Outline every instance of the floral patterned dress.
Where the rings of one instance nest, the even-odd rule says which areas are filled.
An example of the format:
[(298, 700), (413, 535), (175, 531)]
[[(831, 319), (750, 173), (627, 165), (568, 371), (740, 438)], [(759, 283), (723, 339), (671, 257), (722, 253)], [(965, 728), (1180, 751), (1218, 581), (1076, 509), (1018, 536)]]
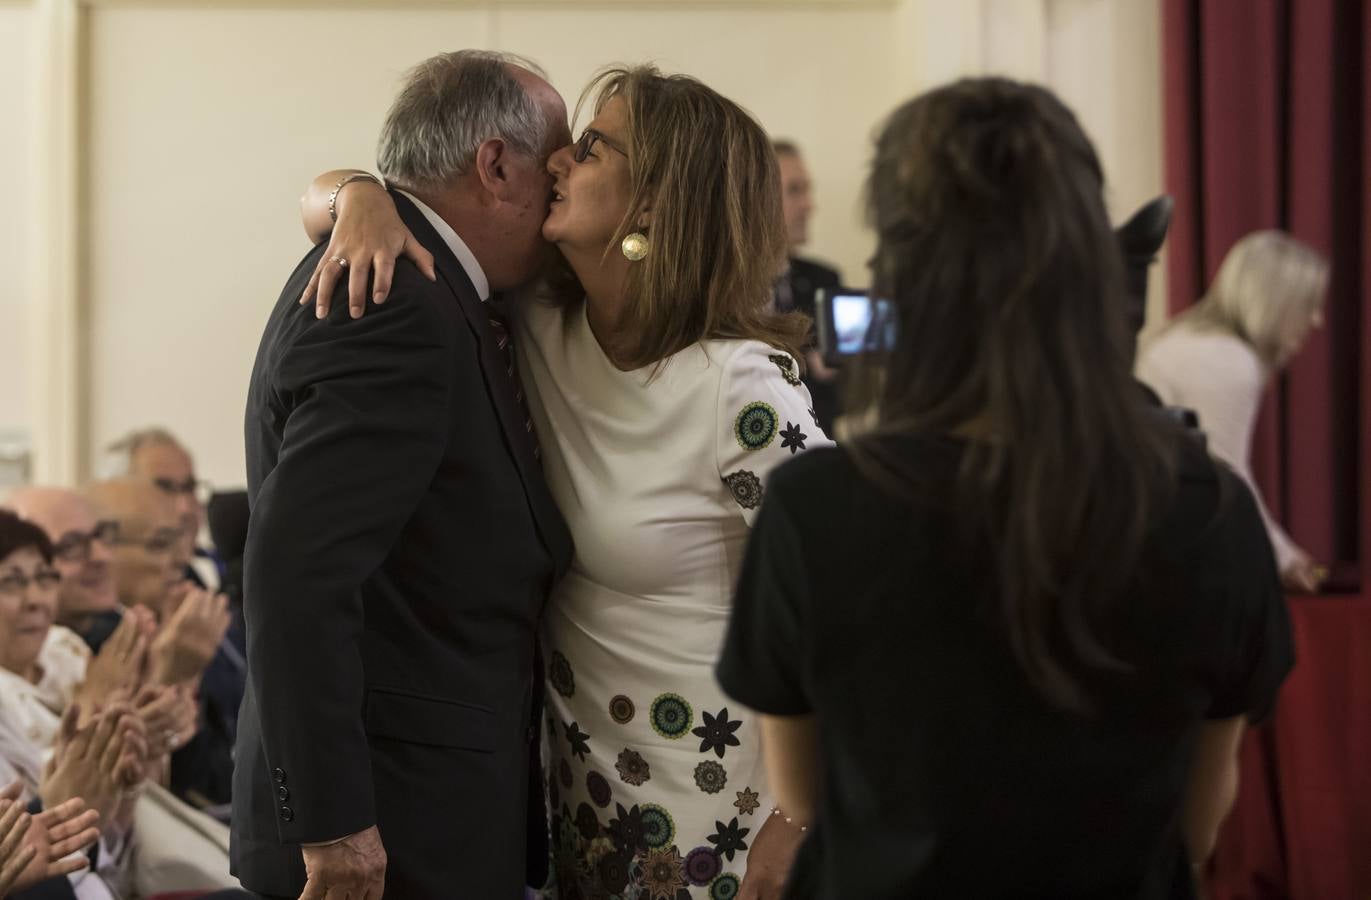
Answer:
[(576, 540), (576, 560), (551, 599), (546, 617), (548, 787), (555, 882), (544, 895), (565, 900), (727, 900), (738, 894), (750, 844), (773, 806), (765, 780), (754, 715), (725, 698), (714, 677), (751, 519), (760, 505), (767, 471), (795, 454), (829, 442), (814, 421), (810, 399), (790, 356), (756, 341), (710, 341), (679, 352), (659, 370), (620, 371), (604, 356), (580, 308), (567, 313), (530, 303), (519, 318), (518, 357), (551, 488)]

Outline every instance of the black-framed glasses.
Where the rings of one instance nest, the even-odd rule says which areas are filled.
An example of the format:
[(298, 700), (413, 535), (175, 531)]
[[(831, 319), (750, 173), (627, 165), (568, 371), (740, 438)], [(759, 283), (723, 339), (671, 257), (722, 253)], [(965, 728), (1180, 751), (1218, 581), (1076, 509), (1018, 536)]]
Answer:
[(168, 553), (175, 548), (181, 539), (182, 533), (179, 529), (162, 528), (155, 531), (148, 538), (136, 539), (125, 535), (120, 531), (111, 542), (114, 546), (135, 547), (141, 547), (149, 553), (158, 554)]
[(160, 491), (174, 498), (184, 495), (190, 495), (195, 497), (197, 501), (203, 505), (208, 502), (212, 493), (212, 489), (209, 482), (192, 478), (188, 478), (180, 481), (168, 478), (155, 478), (151, 481)]
[(0, 575), (0, 595), (12, 596), (22, 596), (32, 584), (41, 588), (50, 589), (55, 587), (61, 582), (61, 575), (57, 570), (45, 567), (38, 570), (31, 576), (17, 569)]
[(90, 532), (70, 531), (64, 534), (53, 546), (56, 557), (66, 562), (84, 562), (89, 559), (93, 542), (99, 542), (110, 546), (117, 540), (119, 529), (118, 522), (110, 520), (101, 520)]
[(599, 131), (587, 128), (576, 142), (573, 154), (573, 160), (578, 163), (582, 163), (590, 154), (596, 142), (602, 143), (624, 156), (627, 157), (627, 152), (612, 142)]

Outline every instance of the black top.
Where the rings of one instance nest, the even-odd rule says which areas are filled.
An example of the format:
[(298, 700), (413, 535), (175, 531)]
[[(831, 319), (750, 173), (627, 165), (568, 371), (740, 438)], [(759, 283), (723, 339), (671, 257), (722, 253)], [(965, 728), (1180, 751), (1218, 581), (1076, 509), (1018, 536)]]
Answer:
[[(1150, 540), (1122, 613), (1115, 650), (1138, 669), (1099, 688), (1100, 715), (1093, 720), (1055, 708), (1030, 686), (996, 619), (997, 587), (987, 548), (961, 538), (944, 490), (930, 488), (928, 501), (915, 504), (867, 481), (844, 449), (818, 449), (775, 470), (748, 549), (718, 678), (729, 695), (765, 714), (817, 716), (823, 784), (816, 823), (800, 851), (788, 898), (1032, 898), (1112, 900), (1193, 897), (1178, 819), (1193, 749), (1203, 720), (1264, 715), (1293, 662), (1290, 628), (1268, 540), (1251, 494), (1239, 480), (1187, 440), (1172, 504)], [(901, 439), (899, 451), (931, 485), (952, 484), (963, 447), (957, 441)]]

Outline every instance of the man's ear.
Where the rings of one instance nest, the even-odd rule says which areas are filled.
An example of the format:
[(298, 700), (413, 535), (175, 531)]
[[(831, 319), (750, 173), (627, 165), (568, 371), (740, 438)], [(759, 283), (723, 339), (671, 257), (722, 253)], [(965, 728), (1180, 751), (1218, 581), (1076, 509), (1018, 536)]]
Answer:
[(474, 162), (474, 168), (486, 192), (496, 198), (504, 198), (509, 191), (513, 173), (510, 169), (511, 157), (509, 148), (501, 138), (492, 138), (483, 142), (478, 148)]

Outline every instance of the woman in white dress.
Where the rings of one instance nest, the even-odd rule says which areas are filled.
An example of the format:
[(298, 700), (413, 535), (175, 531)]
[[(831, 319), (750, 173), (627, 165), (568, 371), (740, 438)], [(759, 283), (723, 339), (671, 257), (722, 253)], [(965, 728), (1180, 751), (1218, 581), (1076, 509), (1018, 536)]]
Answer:
[(1229, 250), (1206, 296), (1171, 322), (1141, 350), (1136, 366), (1137, 375), (1169, 405), (1195, 410), (1213, 453), (1228, 464), (1246, 481), (1256, 496), (1285, 586), (1295, 591), (1313, 591), (1319, 586), (1324, 572), (1286, 533), (1270, 515), (1251, 476), (1250, 453), (1252, 436), (1263, 393), (1275, 374), (1301, 349), (1311, 330), (1321, 326), (1329, 274), (1328, 263), (1311, 248), (1282, 232), (1269, 230), (1250, 233)]
[[(724, 695), (713, 679), (749, 527), (761, 500), (767, 471), (795, 454), (829, 442), (817, 426), (797, 363), (809, 323), (770, 310), (771, 286), (786, 256), (777, 166), (766, 134), (744, 110), (694, 79), (641, 68), (607, 70), (589, 86), (596, 115), (577, 142), (548, 159), (555, 190), (543, 230), (575, 275), (548, 289), (549, 298), (523, 301), (515, 319), (515, 347), (550, 486), (576, 542), (576, 560), (552, 599), (546, 618), (548, 784), (556, 887), (561, 898), (768, 898), (778, 896), (801, 831), (774, 810), (764, 776), (755, 718)], [(328, 255), (389, 265), (396, 246), (412, 247), (386, 193), (358, 181), (340, 214)], [(327, 173), (314, 182), (316, 196), (346, 173)], [(389, 239), (379, 247), (358, 236), (385, 233)]]

